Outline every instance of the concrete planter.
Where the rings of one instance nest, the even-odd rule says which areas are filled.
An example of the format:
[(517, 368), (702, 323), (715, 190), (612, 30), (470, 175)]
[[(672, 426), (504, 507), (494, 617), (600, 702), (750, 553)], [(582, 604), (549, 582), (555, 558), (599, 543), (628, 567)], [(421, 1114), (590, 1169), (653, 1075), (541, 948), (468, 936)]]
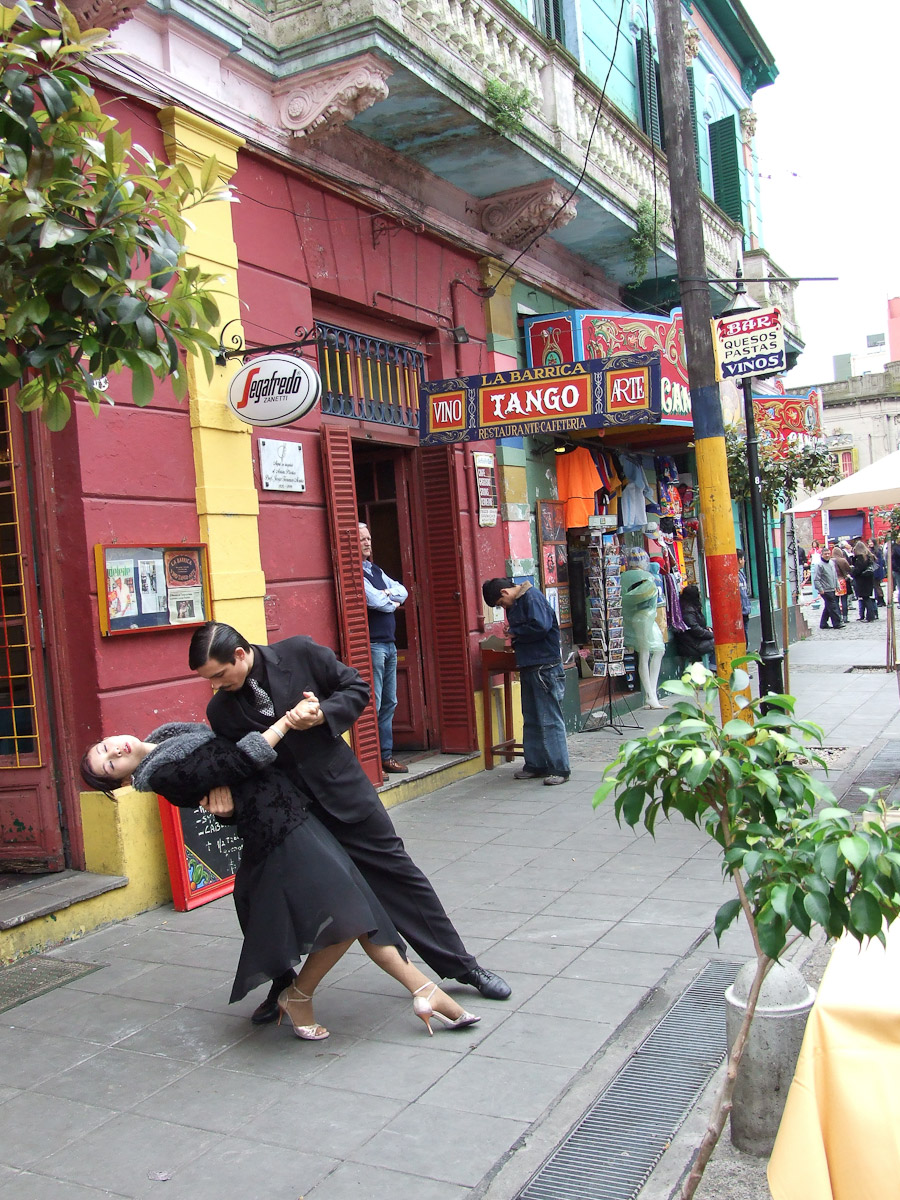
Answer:
[[(808, 1015), (817, 994), (794, 966), (775, 963), (771, 968), (763, 984), (734, 1092), (731, 1125), (731, 1141), (740, 1151), (759, 1156), (768, 1156), (772, 1150), (800, 1050)], [(734, 983), (725, 993), (727, 1038), (730, 1052), (742, 1024), (756, 968), (755, 962), (748, 962), (739, 972)]]

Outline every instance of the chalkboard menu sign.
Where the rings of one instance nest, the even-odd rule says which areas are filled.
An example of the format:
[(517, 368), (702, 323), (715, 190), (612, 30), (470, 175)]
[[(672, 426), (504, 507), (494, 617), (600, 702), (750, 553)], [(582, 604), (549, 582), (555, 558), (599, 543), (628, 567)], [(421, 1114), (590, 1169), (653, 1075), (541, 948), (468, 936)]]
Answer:
[(158, 797), (166, 852), (175, 908), (179, 911), (187, 911), (232, 892), (235, 873), (240, 862), (242, 843), (233, 826), (223, 825), (211, 814), (200, 808), (193, 809), (179, 808), (170, 804), (162, 797)]

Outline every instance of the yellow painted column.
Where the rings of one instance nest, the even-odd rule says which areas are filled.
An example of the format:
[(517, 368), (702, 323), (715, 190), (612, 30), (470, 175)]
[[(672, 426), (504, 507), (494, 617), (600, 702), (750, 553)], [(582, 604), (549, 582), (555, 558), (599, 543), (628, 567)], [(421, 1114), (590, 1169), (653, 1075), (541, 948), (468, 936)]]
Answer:
[[(259, 503), (252, 470), (252, 427), (234, 417), (226, 402), (227, 383), (239, 365), (234, 361), (224, 368), (217, 368), (209, 381), (202, 360), (188, 356), (190, 413), (196, 480), (196, 499), (201, 539), (208, 544), (214, 617), (238, 628), (251, 642), (266, 642), (264, 603), (265, 580), (261, 567), (258, 523)], [(221, 278), (215, 290), (222, 326), (240, 317), (237, 276), (238, 259), (230, 204), (215, 200), (190, 211), (189, 217), (195, 228), (187, 230), (187, 262)], [(168, 157), (193, 169), (213, 155), (219, 163), (219, 177), (223, 185), (229, 182), (237, 167), (237, 153), (245, 142), (234, 134), (174, 105), (159, 111)], [(231, 327), (242, 335), (240, 324)]]
[[(517, 278), (511, 271), (504, 276), (506, 264), (495, 258), (483, 258), (479, 263), (484, 288), (495, 289), (490, 297), (486, 298), (484, 307), (487, 330), (490, 363), (487, 369), (506, 370), (515, 369), (518, 350), (516, 315), (513, 310), (512, 294)], [(512, 364), (505, 361), (501, 364), (494, 360), (495, 355), (504, 355), (513, 359)]]

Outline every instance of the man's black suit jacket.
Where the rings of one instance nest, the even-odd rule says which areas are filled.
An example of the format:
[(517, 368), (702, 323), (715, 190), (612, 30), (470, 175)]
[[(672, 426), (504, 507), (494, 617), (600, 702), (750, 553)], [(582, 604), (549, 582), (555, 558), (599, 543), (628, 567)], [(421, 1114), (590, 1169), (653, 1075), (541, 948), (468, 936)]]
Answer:
[[(316, 694), (326, 722), (302, 731), (290, 731), (277, 746), (278, 765), (331, 816), (347, 824), (365, 820), (381, 807), (376, 791), (341, 734), (351, 727), (369, 701), (371, 691), (358, 672), (339, 661), (332, 651), (305, 636), (295, 636), (267, 646), (253, 646), (254, 655), (260, 655), (266, 667), (270, 693), (277, 718), (298, 703), (306, 690)], [(273, 722), (252, 705), (244, 687), (240, 692), (217, 691), (207, 707), (207, 718), (214, 732), (235, 742), (250, 730), (263, 730)]]

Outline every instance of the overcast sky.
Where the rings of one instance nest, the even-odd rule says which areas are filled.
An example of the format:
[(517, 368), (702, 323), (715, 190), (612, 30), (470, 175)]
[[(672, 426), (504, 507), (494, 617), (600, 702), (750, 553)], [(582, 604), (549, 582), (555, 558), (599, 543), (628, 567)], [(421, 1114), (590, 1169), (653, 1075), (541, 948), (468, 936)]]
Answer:
[(787, 380), (791, 387), (833, 380), (832, 355), (865, 352), (867, 334), (886, 332), (887, 298), (900, 296), (900, 110), (896, 83), (900, 50), (900, 0), (864, 0), (856, 7), (833, 0), (744, 0), (744, 5), (773, 54), (780, 73), (774, 84), (757, 92), (753, 103), (759, 117), (756, 142), (762, 185), (764, 247), (788, 275), (839, 276), (839, 283), (801, 283), (796, 292), (797, 317), (807, 348)]

